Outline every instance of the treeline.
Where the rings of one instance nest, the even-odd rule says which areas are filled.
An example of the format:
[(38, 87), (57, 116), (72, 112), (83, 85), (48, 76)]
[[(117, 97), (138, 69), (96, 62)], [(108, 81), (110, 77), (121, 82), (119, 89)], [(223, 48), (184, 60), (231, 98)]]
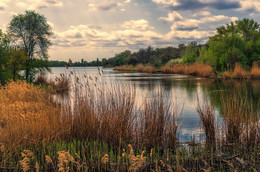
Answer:
[(214, 69), (216, 71), (220, 71), (233, 70), (236, 63), (240, 63), (246, 69), (252, 67), (253, 62), (260, 60), (260, 34), (259, 25), (256, 21), (244, 18), (246, 19), (236, 21), (235, 23), (231, 22), (231, 23), (221, 27), (217, 28), (216, 34), (209, 38), (208, 42), (204, 45), (198, 46), (193, 42), (189, 43), (187, 47), (184, 55), (182, 58), (182, 62), (187, 64), (197, 62), (201, 62), (210, 64)]
[(112, 58), (103, 60), (101, 61), (105, 61), (105, 65), (117, 66), (124, 65), (138, 65), (136, 64), (152, 65), (156, 67), (160, 67), (166, 64), (172, 65), (176, 63), (191, 64), (196, 62), (207, 63), (213, 67), (214, 71), (221, 72), (228, 70), (233, 70), (237, 62), (241, 64), (246, 69), (252, 67), (253, 62), (260, 60), (260, 27), (258, 23), (252, 19), (248, 19), (244, 18), (244, 19), (233, 22), (221, 27), (217, 28), (215, 36), (210, 37), (206, 44), (198, 44), (195, 42), (191, 42), (186, 45), (180, 43), (177, 48), (175, 47), (160, 48), (154, 49), (150, 46), (146, 49), (140, 49), (139, 51), (132, 53), (127, 50), (121, 53), (117, 54)]
[(70, 61), (72, 62), (58, 61), (57, 60), (49, 61), (48, 63), (50, 67), (63, 67), (68, 66), (79, 67), (94, 66), (102, 66), (104, 65), (103, 61), (100, 61), (97, 57), (97, 60), (89, 62), (88, 62), (83, 59), (82, 58), (80, 62), (74, 62)]
[(184, 55), (186, 47), (184, 44), (179, 44), (178, 48), (172, 47), (162, 48), (158, 48), (154, 49), (150, 46), (147, 47), (149, 48), (144, 49), (140, 49), (139, 51), (132, 53), (130, 52), (132, 51), (127, 50), (121, 53), (117, 54), (113, 57), (108, 59), (102, 59), (102, 63), (103, 61), (106, 67), (106, 65), (112, 66), (129, 65), (146, 64), (150, 64), (156, 67), (159, 67), (163, 65), (171, 60), (180, 58)]

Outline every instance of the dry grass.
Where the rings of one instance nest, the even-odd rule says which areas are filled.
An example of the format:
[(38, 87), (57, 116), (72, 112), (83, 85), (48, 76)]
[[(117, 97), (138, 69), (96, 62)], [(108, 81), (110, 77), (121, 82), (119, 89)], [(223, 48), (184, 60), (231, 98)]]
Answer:
[(151, 65), (147, 65), (145, 67), (143, 64), (139, 64), (136, 66), (136, 70), (139, 72), (154, 73), (156, 72), (156, 68), (155, 67)]
[(34, 82), (34, 84), (41, 85), (50, 85), (50, 83), (46, 75), (43, 75), (42, 73), (38, 75)]
[(48, 79), (46, 75), (40, 74), (36, 79), (33, 84), (47, 86), (51, 86), (53, 88), (52, 91), (54, 93), (62, 94), (67, 93), (69, 92), (70, 86), (70, 82), (69, 77), (64, 75), (65, 74), (60, 74), (60, 77), (56, 77), (55, 80), (55, 81)]
[(172, 103), (170, 98), (164, 99), (162, 92), (158, 91), (160, 92), (154, 94), (152, 99), (147, 100), (144, 104), (144, 108), (141, 114), (139, 114), (140, 120), (140, 128), (138, 131), (138, 139), (136, 139), (139, 143), (136, 144), (145, 146), (149, 150), (154, 147), (158, 146), (163, 149), (164, 148), (175, 148), (178, 141), (177, 135), (178, 125), (176, 118), (178, 112), (172, 110)]
[(249, 73), (243, 69), (242, 65), (240, 63), (236, 63), (235, 66), (234, 71), (232, 75), (232, 78), (240, 79), (249, 78)]
[(138, 64), (137, 66), (128, 65), (118, 66), (114, 67), (114, 70), (123, 71), (133, 71), (142, 72), (149, 73), (153, 73), (157, 72), (156, 68), (154, 66), (150, 65), (146, 65), (146, 66), (142, 64)]
[(134, 69), (135, 71), (134, 66), (130, 65), (121, 65), (123, 66), (118, 66), (114, 67), (114, 70), (123, 71), (134, 71)]
[(216, 127), (217, 129), (215, 118), (214, 107), (208, 103), (208, 99), (207, 101), (206, 99), (202, 107), (201, 106), (198, 99), (198, 102), (197, 111), (200, 117), (202, 128), (204, 129), (206, 137), (206, 146), (210, 148), (211, 147), (213, 147), (215, 150), (216, 142)]
[(232, 75), (232, 72), (228, 70), (228, 71), (223, 72), (222, 77), (224, 79), (230, 79)]
[(254, 62), (250, 73), (251, 77), (251, 78), (256, 79), (260, 79), (260, 62)]
[(237, 144), (247, 145), (247, 144), (255, 146), (259, 141), (260, 134), (259, 125), (259, 112), (253, 108), (252, 104), (252, 100), (246, 95), (243, 94), (241, 90), (235, 89), (234, 85), (229, 93), (228, 91), (225, 95), (221, 95), (221, 107), (223, 115), (223, 130), (225, 137), (222, 138), (225, 138), (226, 143)]
[(166, 65), (161, 67), (162, 74), (163, 73), (172, 73), (172, 69), (170, 65), (166, 64)]
[(207, 64), (199, 63), (196, 63), (188, 65), (180, 64), (176, 64), (171, 66), (167, 65), (162, 67), (161, 69), (163, 73), (168, 73), (181, 74), (190, 75), (206, 77), (214, 77), (215, 75), (211, 66)]
[(59, 94), (61, 94), (68, 93), (70, 89), (70, 81), (68, 77), (63, 74), (61, 76), (56, 78), (55, 81), (55, 82), (50, 81), (52, 82), (50, 82), (53, 87), (55, 92)]
[(7, 146), (19, 146), (27, 144), (33, 144), (44, 141), (47, 142), (54, 139), (59, 138), (64, 134), (69, 130), (69, 127), (66, 129), (67, 121), (63, 121), (63, 118), (60, 113), (60, 109), (58, 105), (52, 101), (51, 95), (43, 89), (39, 89), (30, 84), (23, 82), (10, 82), (5, 86), (0, 88), (0, 124), (0, 143), (3, 143)]

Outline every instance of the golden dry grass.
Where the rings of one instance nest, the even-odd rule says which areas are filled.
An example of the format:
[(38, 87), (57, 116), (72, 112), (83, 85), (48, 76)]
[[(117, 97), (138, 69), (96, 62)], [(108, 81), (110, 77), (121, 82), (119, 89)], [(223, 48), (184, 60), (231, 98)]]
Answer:
[(251, 77), (251, 78), (255, 79), (259, 79), (260, 77), (260, 62), (254, 62), (250, 73)]
[(23, 144), (31, 144), (44, 141), (47, 142), (54, 139), (61, 137), (66, 131), (64, 129), (66, 125), (66, 121), (64, 121), (60, 113), (60, 109), (58, 105), (53, 102), (51, 96), (48, 92), (43, 89), (39, 89), (32, 85), (25, 82), (19, 81), (21, 82), (10, 82), (5, 86), (0, 88), (0, 130), (0, 143), (5, 143), (5, 145), (12, 146)]
[(176, 64), (171, 66), (167, 65), (162, 67), (161, 69), (163, 73), (170, 73), (179, 74), (192, 75), (206, 77), (214, 77), (215, 75), (211, 66), (207, 64), (199, 63), (196, 63), (188, 65), (182, 64)]
[(223, 132), (225, 136), (224, 135), (223, 140), (224, 138), (226, 143), (239, 144), (247, 144), (255, 146), (255, 145), (259, 144), (260, 133), (259, 112), (253, 108), (252, 103), (249, 97), (246, 96), (241, 93), (242, 91), (238, 89), (233, 89), (236, 87), (232, 86), (233, 91), (227, 92), (226, 93), (226, 94), (221, 96), (221, 107), (223, 115)]
[(135, 67), (131, 65), (126, 65), (118, 66), (114, 67), (114, 70), (123, 71), (135, 71), (140, 72), (151, 73), (155, 73), (157, 71), (155, 67), (151, 65), (147, 64), (149, 65), (137, 64)]
[(249, 78), (249, 73), (243, 69), (242, 65), (240, 63), (236, 63), (235, 66), (232, 76), (232, 78), (235, 78), (240, 79)]
[(151, 65), (148, 65), (144, 66), (143, 64), (139, 64), (136, 66), (136, 70), (139, 72), (153, 73), (156, 72), (156, 68), (155, 67)]
[(204, 106), (200, 105), (199, 100), (198, 98), (198, 102), (197, 111), (200, 117), (201, 124), (203, 129), (204, 129), (206, 137), (206, 146), (209, 147), (213, 147), (213, 149), (215, 149), (216, 141), (216, 127), (217, 129), (215, 118), (214, 107), (209, 103), (207, 99), (204, 102)]

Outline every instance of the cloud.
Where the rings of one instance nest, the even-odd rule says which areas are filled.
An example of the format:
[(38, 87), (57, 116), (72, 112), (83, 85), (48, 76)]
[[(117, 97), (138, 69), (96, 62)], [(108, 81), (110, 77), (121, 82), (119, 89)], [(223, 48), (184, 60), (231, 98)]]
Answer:
[(121, 26), (122, 28), (126, 29), (141, 30), (150, 30), (155, 29), (151, 26), (150, 26), (148, 21), (143, 19), (139, 20), (132, 20), (124, 22)]
[(201, 19), (202, 23), (215, 22), (221, 22), (228, 21), (226, 22), (234, 21), (238, 20), (238, 17), (230, 17), (222, 15), (216, 15), (218, 16), (214, 16), (206, 17)]
[(0, 11), (6, 10), (5, 9), (7, 6), (5, 3), (1, 2), (0, 3)]
[(181, 4), (177, 1), (179, 0), (153, 0), (153, 2), (160, 4), (174, 5), (178, 5)]
[(161, 17), (158, 19), (164, 22), (169, 22), (178, 21), (184, 18), (180, 15), (181, 14), (175, 11), (172, 11), (174, 12), (168, 13), (168, 17)]
[(188, 31), (194, 30), (199, 28), (199, 25), (204, 24), (212, 23), (216, 22), (222, 22), (220, 23), (226, 22), (235, 21), (239, 19), (236, 17), (230, 17), (222, 15), (217, 15), (215, 16), (211, 16), (203, 17), (199, 19), (184, 19), (180, 21), (174, 22), (172, 26), (171, 25), (171, 30), (175, 30)]
[(192, 15), (194, 17), (198, 17), (209, 16), (212, 14), (208, 11), (201, 11), (197, 12)]
[(105, 2), (97, 5), (97, 9), (105, 11), (108, 11), (117, 7), (118, 5), (118, 3), (113, 1), (111, 2)]
[(131, 0), (127, 0), (123, 3), (128, 4), (126, 3), (131, 3)]
[(260, 12), (260, 1), (258, 0), (244, 0), (240, 2), (241, 4), (241, 8), (237, 10), (243, 11), (247, 11)]
[(135, 49), (143, 48), (147, 45), (155, 45), (156, 41), (163, 40), (163, 35), (153, 31), (153, 27), (149, 25), (149, 22), (143, 19), (138, 20), (133, 20), (127, 21), (121, 24), (121, 28), (118, 30), (114, 30), (109, 32), (105, 31), (98, 26), (84, 25), (71, 26), (69, 29), (63, 32), (55, 32), (53, 37), (52, 37), (55, 47), (59, 47), (78, 48), (82, 47), (86, 48), (87, 47), (93, 49), (97, 49), (101, 48), (106, 49), (113, 47), (114, 48), (122, 48), (127, 49), (131, 48), (137, 50)]
[(63, 6), (63, 4), (61, 0), (40, 0), (42, 1), (36, 0), (23, 0), (25, 1), (20, 2), (22, 1), (17, 2), (16, 5), (21, 8), (26, 9), (40, 9), (52, 7), (59, 7)]
[(203, 22), (202, 21), (194, 19), (186, 19), (181, 21), (175, 22), (174, 23), (171, 27), (171, 30), (194, 30), (199, 28), (199, 24)]
[(233, 9), (237, 9), (241, 7), (241, 3), (235, 0), (153, 0), (155, 3), (167, 5), (167, 8), (173, 11), (191, 10), (207, 8), (211, 8), (219, 10)]
[[(93, 11), (97, 10), (104, 11), (109, 11), (114, 10), (118, 7), (120, 7), (124, 6), (132, 1), (130, 0), (126, 0), (125, 2), (121, 3), (113, 1), (106, 1), (101, 3), (95, 4), (92, 3), (88, 5), (89, 9)], [(125, 8), (121, 8), (120, 11), (125, 11)]]

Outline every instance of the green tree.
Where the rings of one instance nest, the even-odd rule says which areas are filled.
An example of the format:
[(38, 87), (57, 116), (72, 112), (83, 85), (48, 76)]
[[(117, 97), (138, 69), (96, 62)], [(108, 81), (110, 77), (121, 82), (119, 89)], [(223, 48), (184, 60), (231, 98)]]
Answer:
[(199, 50), (199, 49), (196, 42), (190, 42), (187, 47), (185, 51), (185, 53), (183, 57), (183, 62), (187, 64), (196, 62), (197, 58), (198, 58)]
[(9, 68), (10, 68), (12, 75), (13, 80), (15, 81), (18, 74), (18, 71), (22, 69), (23, 66), (27, 60), (27, 57), (23, 49), (21, 48), (11, 48), (9, 52), (8, 61), (7, 63)]
[(4, 84), (6, 80), (10, 78), (10, 74), (7, 67), (8, 57), (7, 59), (8, 54), (9, 44), (10, 42), (6, 34), (3, 33), (1, 29), (0, 31), (0, 80), (1, 84)]
[(209, 50), (205, 53), (207, 61), (213, 66), (215, 70), (219, 71), (223, 71), (227, 69), (233, 70), (236, 62), (242, 63), (245, 68), (250, 67), (254, 61), (260, 60), (259, 53), (260, 55), (260, 50), (258, 45), (259, 35), (259, 24), (253, 20), (248, 19), (244, 18), (246, 19), (239, 20), (234, 23), (232, 22), (224, 26), (217, 28), (217, 34), (209, 38)]
[(47, 19), (42, 15), (33, 11), (25, 11), (25, 14), (19, 14), (14, 16), (10, 23), (8, 27), (8, 31), (11, 39), (14, 43), (22, 46), (28, 58), (26, 61), (25, 68), (25, 74), (26, 80), (31, 82), (39, 68), (37, 68), (33, 65), (34, 59), (40, 59), (47, 60), (48, 58), (48, 54), (47, 52), (48, 48), (51, 44), (49, 38), (52, 34), (51, 28), (49, 24), (47, 23)]
[(260, 26), (257, 22), (252, 19), (250, 19), (244, 18), (244, 19), (236, 21), (237, 26), (238, 30), (238, 34), (239, 33), (241, 34), (243, 39), (246, 41), (254, 40), (254, 42), (257, 38), (257, 37), (259, 30)]

